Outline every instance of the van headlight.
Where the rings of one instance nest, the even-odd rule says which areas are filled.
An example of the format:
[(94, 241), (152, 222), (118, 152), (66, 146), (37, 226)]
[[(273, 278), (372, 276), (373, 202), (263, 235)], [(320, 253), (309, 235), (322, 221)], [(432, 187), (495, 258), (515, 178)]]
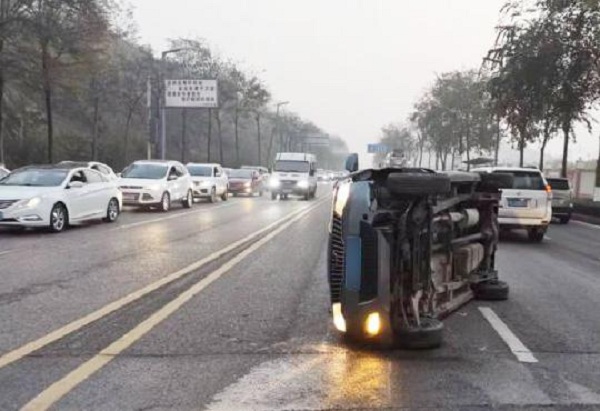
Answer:
[(300, 180), (297, 185), (298, 185), (299, 189), (300, 188), (306, 189), (309, 188), (309, 181), (307, 180)]
[(279, 188), (281, 186), (281, 182), (280, 180), (276, 178), (271, 178), (269, 182), (269, 186), (272, 188)]

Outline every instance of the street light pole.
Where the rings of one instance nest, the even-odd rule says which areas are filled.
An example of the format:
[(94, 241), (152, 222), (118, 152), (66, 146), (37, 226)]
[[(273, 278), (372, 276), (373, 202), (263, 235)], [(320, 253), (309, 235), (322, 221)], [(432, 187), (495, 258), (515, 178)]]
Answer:
[(276, 125), (279, 137), (280, 146), (280, 150), (283, 143), (282, 133), (280, 125), (280, 108), (285, 105), (289, 104), (289, 101), (285, 101), (277, 103), (276, 108)]

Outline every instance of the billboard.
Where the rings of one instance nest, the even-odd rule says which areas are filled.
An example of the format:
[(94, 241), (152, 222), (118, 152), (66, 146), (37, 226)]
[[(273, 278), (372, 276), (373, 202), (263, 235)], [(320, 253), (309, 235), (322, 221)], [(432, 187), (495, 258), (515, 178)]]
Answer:
[(170, 108), (218, 108), (218, 84), (217, 80), (183, 79), (172, 79), (170, 80), (165, 80), (165, 107)]
[(375, 143), (377, 144), (368, 144), (368, 153), (375, 154), (379, 153), (384, 154), (388, 152), (389, 152), (389, 148), (387, 145), (379, 143)]

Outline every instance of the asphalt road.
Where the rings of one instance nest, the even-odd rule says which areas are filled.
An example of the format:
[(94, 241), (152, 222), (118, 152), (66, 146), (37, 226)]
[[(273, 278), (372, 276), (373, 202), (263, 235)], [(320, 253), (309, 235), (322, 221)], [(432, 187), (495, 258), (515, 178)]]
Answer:
[(316, 201), (271, 201), (266, 198), (236, 198), (214, 204), (199, 204), (191, 210), (173, 210), (170, 214), (125, 211), (117, 224), (94, 224), (55, 235), (37, 232), (0, 233), (0, 410), (32, 409), (75, 410), (351, 410), (365, 409), (532, 410), (584, 410), (600, 408), (600, 228), (577, 223), (553, 226), (543, 244), (530, 244), (523, 233), (504, 237), (498, 259), (500, 274), (511, 286), (510, 301), (491, 303), (472, 302), (445, 320), (445, 344), (438, 351), (371, 351), (343, 345), (330, 323), (325, 268), (325, 244), (330, 202), (324, 186)]

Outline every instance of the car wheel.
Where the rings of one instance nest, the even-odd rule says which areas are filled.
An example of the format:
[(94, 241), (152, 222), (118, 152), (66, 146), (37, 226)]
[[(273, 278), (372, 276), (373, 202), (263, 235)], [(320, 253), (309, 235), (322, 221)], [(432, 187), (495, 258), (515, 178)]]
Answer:
[(161, 198), (160, 209), (163, 212), (168, 212), (170, 208), (171, 203), (170, 196), (168, 192), (164, 192)]
[(271, 200), (275, 201), (276, 199), (277, 201), (277, 193), (273, 192), (271, 194)]
[(528, 236), (530, 241), (536, 243), (540, 243), (542, 242), (544, 238), (545, 232), (543, 229), (539, 228), (532, 228), (528, 230)]
[(182, 202), (183, 207), (188, 209), (192, 207), (193, 205), (193, 194), (192, 190), (189, 190), (186, 197)]
[(507, 283), (502, 281), (496, 280), (490, 280), (473, 285), (473, 291), (476, 299), (481, 300), (488, 301), (492, 301), (507, 300), (509, 293), (509, 287)]
[(103, 220), (108, 223), (112, 223), (116, 221), (118, 218), (120, 213), (120, 209), (118, 200), (114, 198), (112, 198), (109, 202), (108, 204), (106, 216)]
[(50, 216), (49, 230), (54, 233), (58, 233), (64, 231), (68, 224), (68, 212), (63, 204), (58, 203), (53, 206), (51, 211)]
[(283, 194), (282, 197), (283, 200), (287, 200), (288, 198), (288, 194)]
[(435, 319), (425, 318), (421, 318), (420, 322), (420, 326), (406, 326), (398, 330), (394, 330), (395, 344), (400, 348), (414, 350), (430, 349), (437, 348), (442, 344), (443, 336), (443, 325), (441, 321)]
[(305, 201), (309, 201), (311, 197), (310, 192), (306, 192), (308, 193), (305, 193), (303, 197)]
[(228, 190), (225, 190), (221, 196), (221, 200), (223, 201), (227, 201), (228, 199)]
[(263, 192), (262, 188), (259, 192), (259, 197), (262, 197), (263, 196)]
[(211, 190), (209, 201), (211, 203), (215, 203), (217, 199), (216, 193), (216, 189), (213, 187)]

